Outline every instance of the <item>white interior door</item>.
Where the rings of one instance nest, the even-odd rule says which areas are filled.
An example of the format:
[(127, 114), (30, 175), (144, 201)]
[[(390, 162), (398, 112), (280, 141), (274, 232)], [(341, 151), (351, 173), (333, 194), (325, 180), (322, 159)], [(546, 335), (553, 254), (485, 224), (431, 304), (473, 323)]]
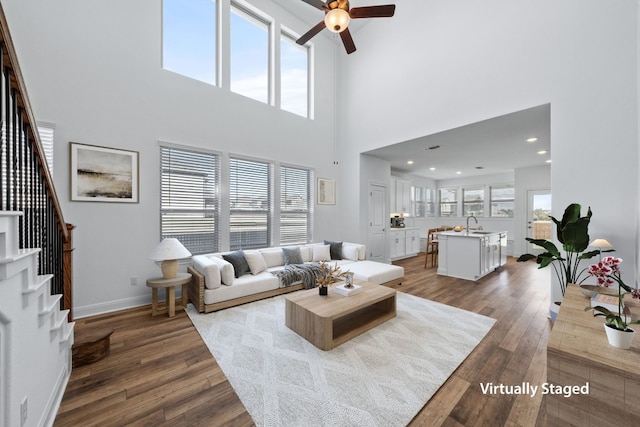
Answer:
[[(538, 239), (545, 239), (552, 240), (553, 223), (550, 217), (551, 213), (551, 191), (548, 189), (540, 190), (528, 190), (527, 221), (527, 228), (526, 233), (527, 237)], [(536, 245), (528, 244), (527, 252), (537, 254), (542, 252), (542, 248)]]
[(367, 259), (374, 261), (385, 262), (387, 261), (385, 254), (386, 243), (387, 239), (387, 228), (389, 220), (386, 211), (386, 186), (378, 184), (369, 184), (369, 221), (367, 251)]

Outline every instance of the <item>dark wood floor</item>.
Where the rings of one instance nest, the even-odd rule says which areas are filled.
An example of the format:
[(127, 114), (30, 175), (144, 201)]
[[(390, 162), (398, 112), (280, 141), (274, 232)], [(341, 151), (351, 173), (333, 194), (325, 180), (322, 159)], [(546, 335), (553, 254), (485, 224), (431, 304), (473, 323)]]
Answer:
[[(150, 317), (151, 306), (147, 306), (78, 320), (76, 329), (106, 326), (114, 329), (110, 354), (106, 359), (84, 367), (74, 368), (55, 422), (56, 427), (69, 426), (253, 426), (252, 420), (185, 313), (180, 311), (173, 319), (165, 316)], [(546, 345), (551, 326), (547, 317), (549, 272), (537, 269), (536, 263), (517, 263), (510, 258), (507, 265), (478, 282), (474, 282), (437, 276), (434, 268), (424, 269), (423, 255), (397, 262), (405, 268), (405, 280), (398, 290), (482, 314), (497, 319), (492, 330), (411, 422), (410, 426), (544, 426), (546, 417), (542, 397), (483, 395), (480, 383), (516, 385), (526, 381), (538, 385), (546, 380)]]

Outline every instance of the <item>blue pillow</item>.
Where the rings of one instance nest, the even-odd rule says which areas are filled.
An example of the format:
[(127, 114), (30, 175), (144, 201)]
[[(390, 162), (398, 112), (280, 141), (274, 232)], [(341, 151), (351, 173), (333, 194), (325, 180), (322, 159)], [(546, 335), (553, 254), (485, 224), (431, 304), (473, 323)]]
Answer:
[(324, 244), (326, 245), (330, 245), (330, 252), (331, 260), (339, 260), (343, 259), (342, 248), (343, 242), (335, 242), (324, 240)]
[(282, 248), (284, 259), (285, 265), (292, 264), (303, 264), (304, 262), (302, 256), (301, 251), (299, 247), (293, 248)]
[(234, 270), (234, 274), (237, 279), (241, 276), (250, 272), (249, 266), (245, 258), (242, 249), (228, 254), (223, 254), (222, 257), (227, 261), (232, 264)]

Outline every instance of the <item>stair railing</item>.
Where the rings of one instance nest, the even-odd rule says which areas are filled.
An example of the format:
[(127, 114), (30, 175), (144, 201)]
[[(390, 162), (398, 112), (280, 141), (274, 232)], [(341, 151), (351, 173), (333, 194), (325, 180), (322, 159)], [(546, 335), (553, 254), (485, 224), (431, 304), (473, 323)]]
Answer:
[(0, 210), (22, 212), (19, 229), (20, 248), (40, 248), (38, 274), (53, 274), (51, 293), (62, 294), (61, 303), (62, 309), (69, 309), (71, 318), (72, 298), (72, 231), (74, 226), (65, 222), (41, 141), (11, 37), (4, 11), (0, 3), (0, 204)]

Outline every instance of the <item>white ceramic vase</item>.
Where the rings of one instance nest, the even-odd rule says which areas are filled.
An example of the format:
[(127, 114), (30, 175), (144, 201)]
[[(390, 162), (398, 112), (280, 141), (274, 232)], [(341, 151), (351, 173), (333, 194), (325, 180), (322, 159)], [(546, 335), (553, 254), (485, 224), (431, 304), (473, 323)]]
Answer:
[(615, 347), (623, 349), (629, 349), (631, 345), (635, 332), (633, 329), (628, 328), (628, 331), (622, 331), (604, 324), (604, 328), (607, 335), (608, 340), (609, 344)]

